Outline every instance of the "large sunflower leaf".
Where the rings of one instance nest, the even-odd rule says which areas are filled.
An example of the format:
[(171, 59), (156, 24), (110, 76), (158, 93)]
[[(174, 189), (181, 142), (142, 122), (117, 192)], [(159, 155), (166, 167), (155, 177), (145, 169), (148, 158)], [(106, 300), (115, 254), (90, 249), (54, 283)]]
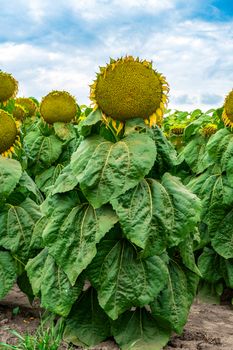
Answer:
[(56, 135), (62, 140), (66, 142), (73, 139), (77, 137), (77, 136), (74, 124), (61, 122), (55, 122), (53, 125), (54, 130)]
[(169, 226), (168, 222), (168, 228), (170, 233), (168, 239), (170, 245), (172, 246), (177, 245), (181, 242), (187, 237), (190, 232), (194, 231), (195, 227), (200, 219), (201, 207), (201, 202), (199, 198), (194, 194), (187, 189), (180, 181), (177, 177), (172, 176), (168, 173), (165, 173), (162, 179), (161, 183), (168, 195), (170, 199), (170, 205), (173, 209), (172, 220), (169, 221), (173, 223)]
[(150, 313), (144, 309), (137, 309), (134, 311), (128, 311), (121, 315), (117, 320), (113, 322), (112, 329), (113, 335), (116, 341), (122, 350), (161, 350), (167, 343), (171, 335), (171, 331), (169, 327), (163, 327), (160, 321), (152, 317)]
[(41, 305), (46, 308), (50, 311), (65, 317), (68, 315), (74, 302), (75, 302), (78, 296), (81, 292), (84, 284), (82, 280), (78, 280), (75, 286), (71, 286), (66, 274), (64, 272), (60, 267), (56, 265), (55, 261), (52, 256), (49, 255), (46, 247), (35, 258), (29, 260), (26, 266), (26, 269), (34, 294), (37, 295), (41, 292)]
[(84, 194), (92, 205), (97, 208), (106, 203), (110, 200), (124, 193), (129, 189), (137, 185), (140, 180), (149, 172), (153, 165), (156, 157), (156, 147), (154, 142), (147, 134), (132, 134), (115, 143), (110, 142), (99, 136), (93, 136), (84, 140), (73, 155), (71, 161), (71, 166), (80, 184), (80, 187)]
[(16, 280), (16, 270), (14, 262), (9, 252), (5, 251), (0, 251), (0, 299), (2, 299), (10, 290), (13, 286)]
[(212, 135), (207, 144), (207, 150), (209, 155), (213, 161), (217, 162), (221, 161), (222, 154), (226, 149), (228, 145), (230, 140), (231, 140), (232, 136), (231, 132), (226, 128), (223, 128), (218, 131), (213, 135)]
[(213, 221), (217, 223), (217, 217), (219, 216), (214, 214), (215, 208), (219, 208), (227, 205), (231, 205), (233, 202), (233, 188), (227, 179), (226, 175), (218, 174), (210, 174), (207, 172), (202, 174), (198, 177), (190, 181), (187, 187), (202, 199), (202, 214), (201, 212), (202, 219), (205, 223), (209, 224)]
[(52, 165), (59, 157), (62, 151), (63, 142), (54, 135), (52, 134), (48, 135), (43, 135), (39, 129), (32, 131), (27, 134), (24, 139), (24, 146), (27, 154), (32, 163), (35, 167), (34, 172), (40, 171)]
[[(177, 262), (170, 261), (168, 268), (168, 273), (169, 277), (167, 282), (165, 286), (154, 301), (150, 305), (153, 316), (158, 317), (170, 323), (171, 326), (176, 333), (181, 333), (184, 326), (187, 320), (189, 309), (191, 304), (191, 300), (194, 295), (194, 291), (195, 289), (193, 285), (197, 280), (196, 276), (191, 272), (190, 273), (184, 271), (181, 266), (176, 263)], [(187, 278), (186, 272), (189, 278), (189, 274), (192, 276), (192, 283), (189, 287), (189, 279), (191, 283), (191, 279)]]
[(77, 186), (78, 182), (78, 181), (75, 175), (74, 175), (71, 167), (70, 164), (63, 168), (63, 169), (56, 180), (54, 187), (52, 190), (52, 194), (60, 193), (64, 193), (72, 190)]
[(56, 166), (52, 166), (36, 176), (35, 179), (36, 184), (40, 190), (46, 194), (48, 194), (50, 190), (50, 187), (54, 185), (61, 172), (63, 168), (63, 165), (61, 164), (57, 164)]
[[(221, 219), (216, 222), (216, 228), (213, 237), (211, 241), (213, 247), (217, 253), (226, 259), (233, 258), (233, 209), (223, 211), (224, 207), (222, 209), (222, 214), (220, 218)], [(214, 211), (213, 216), (215, 213)]]
[(135, 187), (117, 198), (112, 200), (111, 203), (117, 214), (122, 228), (127, 238), (133, 243), (144, 249), (147, 247), (147, 249), (152, 255), (161, 253), (166, 248), (167, 240), (168, 228), (172, 226), (174, 219), (174, 210), (169, 196), (165, 189), (158, 181), (151, 179), (144, 179)]
[(110, 328), (110, 322), (108, 317), (101, 307), (99, 305), (96, 292), (93, 288), (89, 288), (86, 292), (84, 292), (73, 306), (71, 311), (69, 315), (66, 320), (66, 326), (64, 334), (64, 340), (67, 342), (71, 342), (76, 345), (84, 344), (88, 346), (94, 346), (98, 344), (103, 341), (111, 335)]
[(151, 132), (156, 145), (157, 151), (157, 153), (156, 160), (151, 172), (150, 171), (149, 177), (158, 178), (160, 178), (162, 174), (171, 170), (176, 166), (178, 162), (177, 153), (172, 143), (168, 141), (161, 130), (157, 125), (155, 128), (151, 129)]
[(195, 261), (194, 250), (193, 243), (193, 239), (189, 235), (184, 241), (179, 244), (179, 249), (183, 264), (189, 269), (193, 272), (201, 277), (201, 273), (198, 268)]
[(97, 290), (98, 294), (98, 298), (100, 305), (111, 318), (116, 319), (122, 313), (132, 306), (143, 306), (152, 301), (165, 285), (167, 278), (167, 269), (162, 259), (158, 256), (143, 258), (138, 257), (137, 252), (132, 244), (125, 240), (110, 240), (106, 239), (99, 244), (97, 254), (88, 269), (88, 275), (93, 285)]
[(33, 201), (29, 198), (28, 198), (19, 205), (14, 205), (16, 206), (6, 204), (4, 210), (0, 214), (0, 245), (16, 254), (25, 260), (27, 258), (30, 250), (30, 245), (32, 234), (33, 229), (36, 223), (40, 219), (41, 215), (39, 206)]
[(205, 247), (202, 254), (199, 256), (198, 261), (198, 268), (200, 269), (202, 276), (203, 279), (208, 282), (215, 283), (219, 281), (222, 277), (220, 262), (220, 257), (213, 249), (206, 247)]
[(78, 130), (80, 134), (81, 135), (86, 137), (91, 134), (92, 128), (94, 126), (102, 121), (102, 113), (100, 109), (98, 109), (96, 110), (91, 112), (85, 119), (80, 121), (78, 125)]
[(183, 158), (190, 167), (195, 174), (201, 173), (203, 171), (211, 165), (211, 163), (207, 152), (206, 151), (206, 139), (204, 136), (198, 135), (188, 143), (181, 152), (179, 156)]
[(68, 213), (70, 209), (80, 203), (80, 200), (78, 195), (76, 191), (70, 191), (66, 193), (51, 195), (50, 193), (48, 196), (42, 204), (41, 207), (42, 214), (45, 216), (49, 217), (52, 215), (53, 211), (57, 217), (62, 216), (66, 217), (66, 212)]
[(21, 192), (23, 188), (26, 197), (27, 196), (30, 194), (30, 196), (37, 204), (41, 204), (42, 203), (44, 199), (36, 184), (32, 179), (27, 173), (28, 172), (24, 171), (19, 181), (19, 185), (21, 190)]
[(98, 209), (95, 209), (90, 205), (86, 203), (69, 208), (65, 215), (61, 215), (62, 207), (54, 211), (43, 233), (43, 237), (45, 244), (48, 248), (50, 253), (54, 258), (59, 266), (61, 266), (67, 275), (73, 286), (80, 273), (85, 269), (94, 257), (96, 253), (96, 245), (100, 240), (114, 225), (119, 220), (111, 207), (105, 206)]
[(43, 231), (47, 225), (49, 219), (45, 216), (42, 216), (36, 223), (33, 230), (32, 231), (30, 246), (30, 249), (33, 250), (39, 250), (45, 247), (43, 242), (42, 235)]
[(20, 164), (18, 161), (11, 159), (5, 158), (0, 155), (0, 185), (1, 183), (0, 190), (0, 202), (6, 199), (9, 195), (12, 192), (19, 181), (21, 177), (22, 173), (22, 169)]
[(232, 290), (233, 286), (233, 259), (222, 259), (222, 266), (224, 263), (224, 279), (226, 282), (227, 287), (231, 288)]
[(231, 138), (229, 138), (228, 143), (223, 153), (222, 154), (221, 161), (221, 165), (222, 171), (226, 171), (227, 178), (230, 184), (231, 183), (233, 182), (233, 136), (231, 133)]

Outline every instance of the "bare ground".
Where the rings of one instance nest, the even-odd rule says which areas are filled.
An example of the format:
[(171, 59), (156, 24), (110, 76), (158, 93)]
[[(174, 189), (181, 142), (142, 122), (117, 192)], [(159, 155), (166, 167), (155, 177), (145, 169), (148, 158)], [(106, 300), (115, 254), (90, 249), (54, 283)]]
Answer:
[[(204, 304), (196, 302), (192, 307), (190, 314), (189, 319), (181, 336), (174, 335), (164, 350), (233, 350), (233, 307), (229, 305), (216, 305)], [(5, 342), (9, 344), (16, 344), (16, 338), (8, 330), (13, 329), (22, 334), (26, 332), (33, 333), (39, 325), (41, 310), (37, 301), (31, 306), (24, 294), (19, 291), (16, 286), (0, 303), (0, 342)], [(119, 349), (113, 341), (107, 341), (92, 349), (93, 350), (117, 350)], [(14, 316), (15, 307), (19, 307), (20, 312)], [(61, 350), (67, 349), (65, 345), (62, 345)]]

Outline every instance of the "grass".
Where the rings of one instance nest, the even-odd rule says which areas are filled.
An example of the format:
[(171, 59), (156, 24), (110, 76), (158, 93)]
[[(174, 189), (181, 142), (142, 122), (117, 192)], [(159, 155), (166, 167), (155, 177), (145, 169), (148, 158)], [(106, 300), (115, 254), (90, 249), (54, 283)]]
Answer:
[[(58, 350), (61, 345), (63, 336), (64, 326), (64, 320), (60, 319), (55, 323), (54, 316), (50, 316), (41, 321), (40, 325), (36, 331), (33, 335), (27, 333), (24, 335), (19, 334), (16, 330), (11, 330), (11, 334), (15, 336), (18, 340), (17, 345), (12, 345), (0, 342), (0, 349), (24, 350)], [(68, 348), (70, 350), (73, 348)]]

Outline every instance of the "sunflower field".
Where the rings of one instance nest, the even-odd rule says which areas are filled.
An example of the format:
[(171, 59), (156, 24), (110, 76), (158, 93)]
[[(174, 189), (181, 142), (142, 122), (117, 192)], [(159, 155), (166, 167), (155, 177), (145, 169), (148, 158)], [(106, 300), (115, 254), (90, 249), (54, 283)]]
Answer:
[(220, 109), (212, 109), (204, 113), (199, 109), (192, 112), (173, 111), (168, 109), (169, 86), (164, 76), (152, 67), (152, 62), (126, 56), (101, 67), (96, 79), (90, 86), (91, 107), (79, 105), (74, 97), (65, 91), (51, 91), (39, 102), (33, 97), (17, 97), (18, 83), (11, 74), (0, 71), (0, 300), (4, 297), (16, 282), (32, 303), (35, 296), (40, 298), (41, 306), (65, 321), (64, 340), (84, 348), (92, 347), (112, 336), (121, 350), (161, 350), (168, 342), (173, 332), (181, 334), (196, 294), (205, 300), (219, 302), (224, 292), (233, 289), (233, 134), (231, 130), (233, 123), (233, 91), (229, 93)]

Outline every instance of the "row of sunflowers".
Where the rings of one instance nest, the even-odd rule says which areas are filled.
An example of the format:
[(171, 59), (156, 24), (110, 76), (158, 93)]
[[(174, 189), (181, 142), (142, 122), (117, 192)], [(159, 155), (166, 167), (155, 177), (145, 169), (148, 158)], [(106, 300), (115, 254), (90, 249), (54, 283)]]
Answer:
[(16, 282), (32, 302), (36, 295), (40, 298), (42, 307), (65, 320), (64, 340), (79, 346), (91, 347), (112, 336), (121, 349), (163, 349), (173, 332), (182, 333), (192, 303), (196, 295), (209, 301), (219, 302), (225, 293), (233, 290), (233, 139), (231, 129), (233, 114), (233, 91), (228, 94), (223, 107), (206, 111), (180, 112), (167, 109), (169, 86), (164, 76), (154, 69), (151, 62), (128, 56), (116, 60), (111, 59), (107, 67), (102, 67), (90, 89), (91, 107), (77, 104), (75, 98), (65, 91), (52, 91), (39, 102), (34, 98), (17, 97), (18, 83), (10, 74), (0, 71), (0, 299), (4, 297)]

